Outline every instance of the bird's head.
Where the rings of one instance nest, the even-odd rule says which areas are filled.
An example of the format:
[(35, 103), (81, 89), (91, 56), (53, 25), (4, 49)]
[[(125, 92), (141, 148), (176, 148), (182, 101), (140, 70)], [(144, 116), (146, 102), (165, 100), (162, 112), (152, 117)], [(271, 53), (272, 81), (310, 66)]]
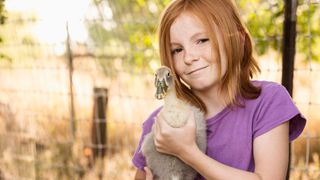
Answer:
[(156, 70), (155, 76), (155, 80), (156, 92), (155, 97), (160, 100), (164, 98), (169, 90), (173, 89), (174, 84), (173, 81), (172, 73), (170, 69), (171, 68), (165, 67), (167, 66), (162, 66)]

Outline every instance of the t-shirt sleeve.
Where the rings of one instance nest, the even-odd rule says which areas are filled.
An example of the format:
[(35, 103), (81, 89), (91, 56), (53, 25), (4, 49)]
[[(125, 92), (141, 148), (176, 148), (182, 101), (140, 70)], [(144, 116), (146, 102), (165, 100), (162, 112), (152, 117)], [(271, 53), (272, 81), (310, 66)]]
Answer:
[(155, 116), (157, 115), (161, 108), (158, 109), (152, 113), (142, 125), (142, 133), (139, 142), (132, 159), (132, 164), (133, 162), (134, 166), (141, 170), (146, 166), (146, 162), (145, 158), (142, 153), (141, 150), (141, 146), (145, 136), (146, 135), (151, 132), (152, 126), (153, 125)]
[(256, 110), (256, 117), (253, 123), (253, 139), (267, 132), (285, 122), (289, 121), (289, 138), (291, 142), (298, 137), (302, 132), (306, 124), (306, 120), (295, 105), (292, 100), (286, 89), (280, 84), (272, 83), (266, 87), (262, 87), (261, 97), (261, 101)]

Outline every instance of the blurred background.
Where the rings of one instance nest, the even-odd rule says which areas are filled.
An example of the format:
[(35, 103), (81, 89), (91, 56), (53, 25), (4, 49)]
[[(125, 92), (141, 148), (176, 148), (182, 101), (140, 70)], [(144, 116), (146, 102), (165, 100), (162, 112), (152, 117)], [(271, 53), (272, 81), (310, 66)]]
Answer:
[[(135, 171), (131, 159), (140, 137), (142, 123), (156, 107), (162, 104), (154, 98), (153, 71), (160, 66), (157, 50), (156, 29), (160, 13), (169, 0), (17, 0), (0, 0), (0, 179), (107, 179), (118, 180), (133, 179)], [(292, 97), (298, 108), (308, 120), (307, 125), (302, 135), (293, 143), (290, 168), (290, 179), (320, 179), (320, 94), (320, 0), (293, 0), (292, 3), (297, 3), (296, 11), (290, 16), (297, 20), (295, 41), (285, 47), (295, 44), (295, 50), (283, 53), (282, 46), (284, 36), (285, 2), (278, 0), (236, 0), (244, 21), (252, 35), (256, 50), (255, 55), (263, 71), (254, 78), (275, 81), (281, 83), (283, 75), (282, 60), (283, 56), (291, 56), (295, 53), (294, 60)]]

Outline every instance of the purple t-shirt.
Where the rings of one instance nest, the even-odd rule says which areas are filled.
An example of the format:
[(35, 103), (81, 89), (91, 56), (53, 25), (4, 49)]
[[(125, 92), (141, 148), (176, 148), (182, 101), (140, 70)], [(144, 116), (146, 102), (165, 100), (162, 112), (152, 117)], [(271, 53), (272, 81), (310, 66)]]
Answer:
[[(253, 84), (261, 87), (262, 91), (259, 97), (255, 99), (248, 99), (244, 100), (244, 107), (227, 107), (213, 117), (206, 120), (207, 128), (207, 147), (206, 154), (210, 157), (226, 165), (240, 169), (253, 172), (254, 170), (253, 145), (253, 140), (257, 137), (269, 131), (279, 125), (290, 120), (289, 131), (290, 142), (291, 141), (298, 137), (304, 129), (307, 120), (302, 116), (297, 108), (294, 104), (286, 89), (281, 85), (273, 82), (261, 81), (253, 81)], [(137, 168), (142, 170), (145, 165), (146, 167), (146, 162), (140, 150), (144, 136), (149, 133), (154, 122), (154, 118), (160, 110), (160, 108), (151, 114), (147, 120), (143, 124), (142, 135), (138, 146), (133, 157), (132, 162)]]

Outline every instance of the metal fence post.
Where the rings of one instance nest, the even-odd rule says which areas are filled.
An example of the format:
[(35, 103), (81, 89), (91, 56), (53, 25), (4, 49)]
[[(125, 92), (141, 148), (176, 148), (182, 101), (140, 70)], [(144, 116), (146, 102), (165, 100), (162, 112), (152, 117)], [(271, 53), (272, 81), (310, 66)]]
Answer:
[[(297, 5), (298, 4), (297, 0), (285, 0), (284, 22), (283, 31), (282, 57), (282, 84), (287, 90), (292, 97), (293, 84), (294, 64), (295, 51), (295, 47), (296, 41), (295, 43), (296, 35), (296, 23), (297, 19), (296, 15)], [(291, 142), (289, 145), (289, 161), (288, 166), (287, 175), (286, 179), (289, 180), (290, 176), (291, 154)]]
[(70, 123), (72, 136), (73, 140), (75, 138), (76, 130), (75, 113), (74, 103), (73, 90), (73, 58), (71, 48), (71, 43), (70, 36), (69, 32), (68, 23), (66, 23), (67, 38), (66, 45), (66, 50), (68, 61), (68, 72), (69, 82), (70, 108)]

